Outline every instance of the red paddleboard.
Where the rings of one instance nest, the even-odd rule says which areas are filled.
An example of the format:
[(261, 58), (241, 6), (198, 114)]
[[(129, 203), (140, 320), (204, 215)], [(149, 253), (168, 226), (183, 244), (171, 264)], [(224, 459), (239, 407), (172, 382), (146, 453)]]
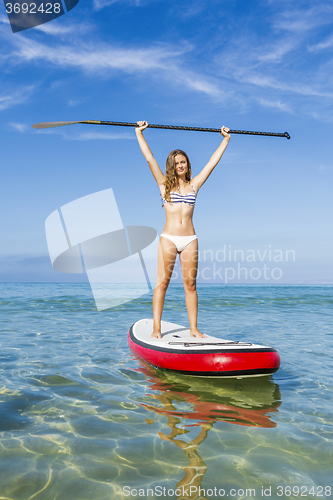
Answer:
[(180, 325), (162, 321), (161, 326), (162, 339), (152, 338), (153, 324), (153, 319), (143, 319), (133, 324), (128, 333), (129, 348), (138, 356), (150, 364), (157, 367), (176, 371), (190, 375), (221, 377), (237, 377), (237, 378), (269, 375), (277, 371), (280, 365), (280, 357), (277, 351), (271, 347), (246, 342), (225, 340), (208, 335), (204, 338), (198, 338), (190, 336), (190, 330)]

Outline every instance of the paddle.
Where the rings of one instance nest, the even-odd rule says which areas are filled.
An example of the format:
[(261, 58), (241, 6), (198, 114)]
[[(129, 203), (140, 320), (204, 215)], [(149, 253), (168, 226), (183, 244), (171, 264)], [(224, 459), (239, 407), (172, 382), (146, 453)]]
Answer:
[[(118, 126), (137, 127), (136, 123), (117, 122), (105, 121), (101, 121), (87, 120), (85, 121), (78, 121), (56, 122), (47, 122), (34, 124), (32, 127), (35, 129), (39, 129), (50, 128), (69, 125), (74, 124), (84, 124), (101, 125)], [(151, 128), (181, 130), (191, 131), (212, 132), (220, 133), (220, 129), (211, 128), (193, 127), (182, 126), (162, 125), (149, 124), (148, 127)], [(256, 135), (266, 136), (285, 137), (290, 140), (290, 135), (286, 132), (282, 133), (262, 132), (254, 131), (234, 130), (230, 130), (229, 133), (237, 134)]]

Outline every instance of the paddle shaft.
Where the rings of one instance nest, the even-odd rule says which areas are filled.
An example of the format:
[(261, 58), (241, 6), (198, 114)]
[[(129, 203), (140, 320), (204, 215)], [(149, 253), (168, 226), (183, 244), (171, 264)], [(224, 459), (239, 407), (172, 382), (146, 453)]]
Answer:
[[(222, 129), (197, 127), (179, 126), (165, 125), (149, 124), (148, 128), (166, 129), (191, 131), (210, 132), (220, 133)], [(290, 136), (287, 132), (283, 133), (261, 132), (256, 131), (252, 131), (236, 130), (230, 129), (229, 133), (237, 134), (256, 135), (268, 136), (285, 137), (290, 140)], [(124, 126), (131, 127), (137, 127), (136, 123), (119, 122), (103, 121), (88, 121), (80, 123), (92, 123), (102, 125)]]

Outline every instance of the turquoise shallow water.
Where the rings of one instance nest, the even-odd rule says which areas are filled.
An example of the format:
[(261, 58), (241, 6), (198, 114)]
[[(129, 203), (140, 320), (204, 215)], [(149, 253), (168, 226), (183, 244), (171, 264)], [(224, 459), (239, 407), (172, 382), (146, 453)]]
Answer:
[[(267, 344), (277, 348), (281, 357), (281, 368), (273, 377), (223, 380), (184, 376), (150, 367), (131, 354), (127, 342), (127, 332), (133, 322), (152, 315), (150, 295), (102, 312), (97, 312), (88, 284), (1, 284), (0, 370), (0, 499), (76, 500), (142, 498), (201, 499), (208, 498), (333, 498), (332, 448), (333, 286), (198, 286), (199, 302), (199, 329), (217, 337)], [(188, 323), (182, 286), (172, 285), (168, 291), (163, 319), (186, 326)]]

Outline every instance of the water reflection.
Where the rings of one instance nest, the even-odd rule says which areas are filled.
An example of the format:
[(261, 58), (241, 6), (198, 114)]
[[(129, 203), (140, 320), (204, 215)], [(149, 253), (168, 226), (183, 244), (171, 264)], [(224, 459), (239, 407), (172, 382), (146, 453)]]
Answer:
[(196, 499), (199, 494), (202, 499), (206, 498), (200, 495), (200, 489), (203, 477), (207, 470), (207, 466), (198, 453), (197, 448), (200, 443), (206, 439), (209, 430), (213, 427), (214, 422), (199, 424), (201, 429), (197, 437), (191, 440), (189, 444), (181, 439), (176, 439), (176, 437), (189, 431), (177, 428), (177, 424), (181, 424), (181, 419), (174, 417), (168, 417), (168, 425), (171, 429), (171, 433), (168, 435), (162, 432), (158, 432), (158, 434), (162, 440), (173, 442), (177, 446), (184, 451), (189, 462), (188, 466), (184, 467), (185, 475), (177, 484), (175, 489), (176, 489), (177, 498)]
[[(151, 399), (148, 403), (140, 403), (145, 409), (164, 415), (167, 419), (167, 426), (172, 430), (169, 434), (158, 432), (159, 437), (164, 441), (172, 442), (183, 451), (189, 463), (184, 468), (185, 475), (177, 484), (174, 491), (178, 499), (205, 500), (205, 490), (201, 486), (203, 477), (207, 470), (207, 466), (198, 453), (198, 447), (206, 438), (209, 432), (217, 421), (221, 421), (243, 426), (274, 428), (277, 424), (270, 418), (277, 412), (281, 402), (281, 396), (279, 386), (270, 377), (265, 377), (246, 379), (219, 379), (187, 376), (153, 367), (143, 361), (138, 359), (139, 366), (138, 370), (147, 377), (149, 384), (145, 394)], [(196, 436), (188, 442), (183, 438), (190, 432)], [(146, 419), (147, 424), (152, 424), (154, 420)]]

